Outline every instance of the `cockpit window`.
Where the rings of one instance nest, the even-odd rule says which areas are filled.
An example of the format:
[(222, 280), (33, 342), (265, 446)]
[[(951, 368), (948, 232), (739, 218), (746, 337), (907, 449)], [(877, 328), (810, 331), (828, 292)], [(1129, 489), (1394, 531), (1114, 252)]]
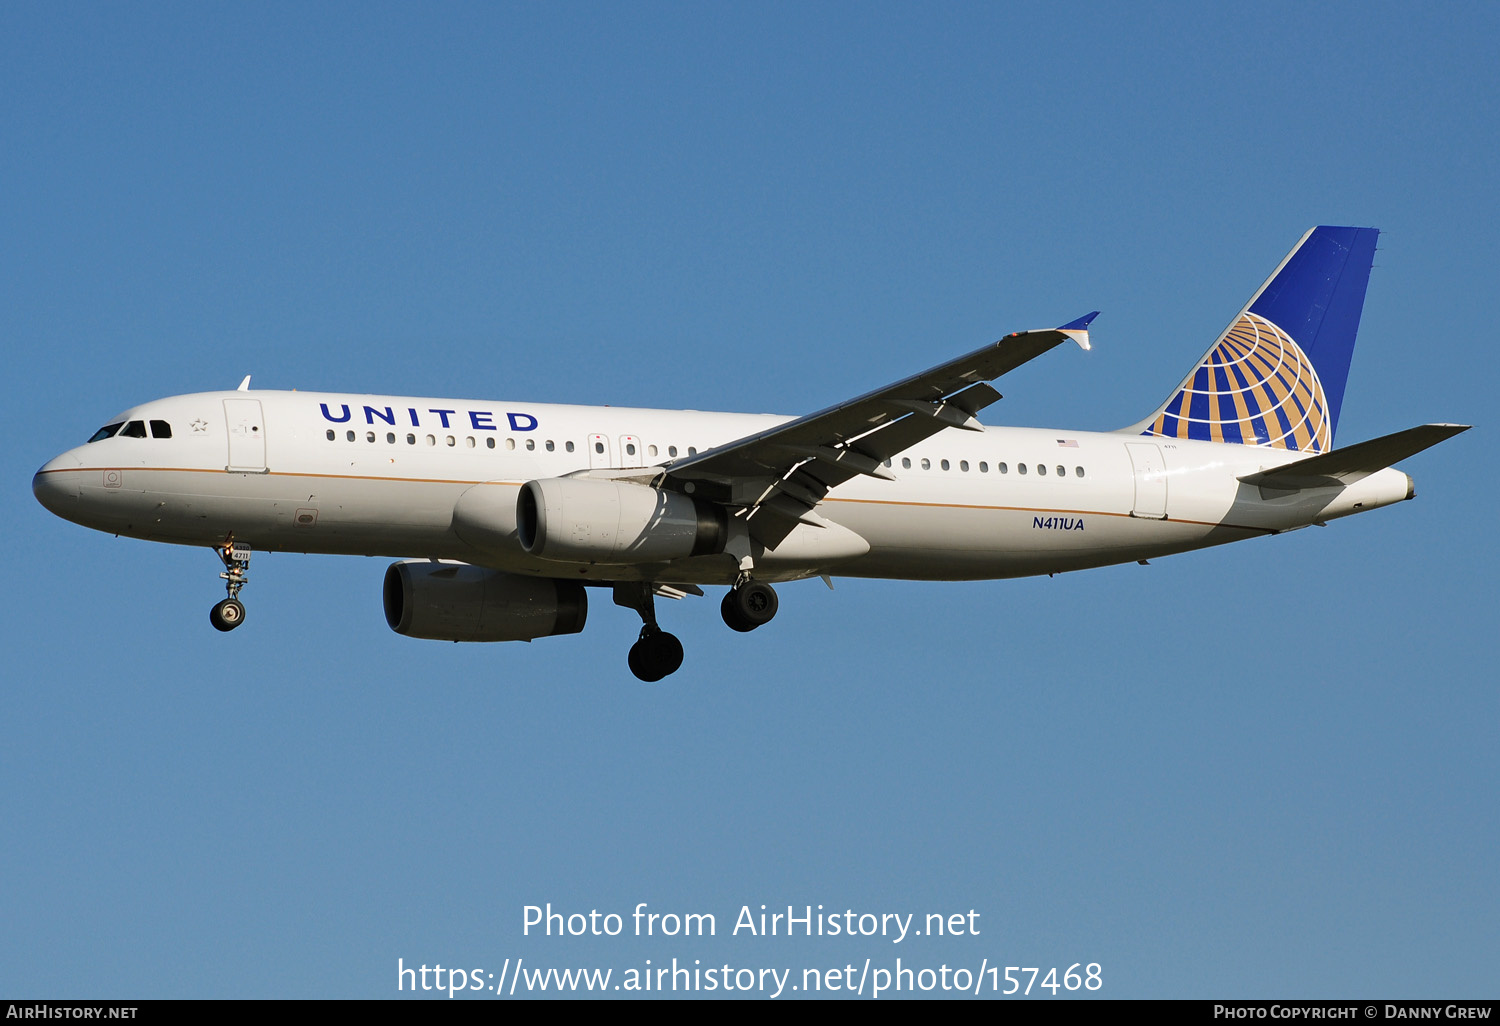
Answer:
[(120, 437), (143, 438), (147, 437), (146, 428), (144, 421), (130, 421), (120, 433)]
[(106, 438), (112, 437), (121, 427), (123, 423), (122, 421), (99, 428), (88, 440), (89, 444)]
[(168, 439), (172, 437), (172, 432), (170, 424), (163, 420), (151, 420), (150, 425), (152, 437), (159, 439)]

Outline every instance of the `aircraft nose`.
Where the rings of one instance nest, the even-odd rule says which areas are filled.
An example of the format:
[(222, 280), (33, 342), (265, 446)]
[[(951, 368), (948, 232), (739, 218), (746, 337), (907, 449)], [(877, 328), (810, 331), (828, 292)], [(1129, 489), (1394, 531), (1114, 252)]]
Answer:
[(77, 472), (83, 462), (70, 452), (58, 456), (41, 467), (33, 477), (33, 492), (38, 501), (51, 512), (66, 518), (77, 510), (79, 497), (80, 476)]

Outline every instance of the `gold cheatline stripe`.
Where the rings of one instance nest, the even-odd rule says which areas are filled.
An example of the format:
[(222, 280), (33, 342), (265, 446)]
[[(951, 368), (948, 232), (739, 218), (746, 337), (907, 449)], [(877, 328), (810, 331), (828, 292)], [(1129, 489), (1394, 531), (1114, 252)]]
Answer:
[(43, 472), (48, 474), (65, 473), (92, 473), (113, 470), (139, 473), (146, 472), (228, 474), (241, 474), (259, 477), (289, 477), (346, 480), (366, 480), (417, 483), (523, 485), (526, 481), (416, 478), (394, 476), (337, 474), (305, 472), (267, 471), (229, 471), (211, 468), (118, 466), (114, 467), (101, 467), (59, 468)]
[[(998, 506), (979, 504), (920, 502), (895, 500), (839, 498), (830, 498), (822, 500), (829, 503), (847, 503), (929, 508), (949, 508), (1034, 513), (1048, 513), (1065, 515), (1118, 517), (1130, 519), (1158, 519), (1154, 518), (1134, 518), (1132, 514), (1106, 511), (1027, 507)], [(522, 485), (526, 482), (496, 481), (472, 481), (460, 479), (439, 479), (282, 472), (269, 472), (258, 476), (274, 476), (331, 479), (338, 480), (372, 480), (407, 483)], [(232, 472), (200, 468), (159, 468), (155, 467), (111, 468), (85, 468), (54, 469), (44, 473), (90, 473), (108, 470), (120, 470), (183, 473), (206, 473), (217, 474), (254, 472)], [(1164, 522), (1265, 532), (1271, 529), (1215, 522), (1169, 518)]]
[[(1129, 513), (1092, 510), (1077, 510), (1050, 508), (999, 506), (975, 504), (923, 502), (868, 499), (836, 498), (824, 498), (824, 502), (836, 502), (866, 504), (1020, 512), (1033, 514), (1044, 513), (1067, 515), (1116, 517), (1130, 519), (1160, 519), (1156, 518), (1138, 518)], [(1218, 522), (1199, 521), (1181, 518), (1166, 518), (1165, 522), (1212, 527), (1227, 527), (1240, 530), (1270, 532), (1269, 528), (1252, 527)]]

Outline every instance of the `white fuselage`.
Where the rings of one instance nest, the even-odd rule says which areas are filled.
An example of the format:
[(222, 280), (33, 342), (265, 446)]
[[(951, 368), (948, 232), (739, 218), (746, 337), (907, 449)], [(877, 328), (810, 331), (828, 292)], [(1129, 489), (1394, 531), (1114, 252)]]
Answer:
[[(737, 566), (725, 556), (700, 556), (647, 566), (551, 562), (493, 539), (513, 530), (515, 494), (528, 481), (616, 468), (651, 467), (721, 445), (791, 419), (777, 416), (273, 391), (234, 391), (177, 396), (135, 407), (116, 421), (165, 421), (172, 437), (110, 437), (69, 450), (39, 470), (34, 487), (45, 506), (67, 519), (110, 533), (179, 544), (217, 545), (229, 536), (256, 549), (452, 559), (519, 573), (593, 581), (649, 579), (698, 584), (732, 584)], [(1242, 483), (1237, 478), (1306, 457), (1275, 448), (1154, 438), (1128, 433), (989, 427), (982, 431), (944, 430), (887, 463), (894, 482), (861, 476), (831, 491), (816, 512), (869, 544), (867, 552), (824, 557), (792, 544), (757, 559), (757, 575), (774, 582), (819, 574), (945, 580), (1016, 577), (1131, 561), (1305, 526), (1411, 497), (1410, 479), (1400, 471), (1384, 469), (1348, 486), (1273, 492)], [(455, 507), (474, 488), (495, 519), (481, 547), (455, 523)]]

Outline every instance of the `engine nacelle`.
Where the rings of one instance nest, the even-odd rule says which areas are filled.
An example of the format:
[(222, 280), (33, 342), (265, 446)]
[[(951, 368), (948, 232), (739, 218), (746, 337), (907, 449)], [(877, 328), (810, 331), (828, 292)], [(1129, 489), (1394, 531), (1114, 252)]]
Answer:
[(516, 516), (518, 487), (514, 482), (496, 482), (477, 483), (462, 494), (455, 505), (452, 518), (453, 531), (464, 541), (482, 552), (500, 557), (500, 561), (520, 555), (520, 549), (516, 537)]
[(446, 641), (527, 641), (546, 636), (576, 633), (583, 629), (587, 613), (587, 599), (584, 587), (576, 582), (509, 574), (468, 564), (409, 560), (392, 564), (385, 574), (383, 593), (385, 615), (391, 628), (403, 636)]
[(634, 483), (586, 478), (557, 478), (530, 481), (522, 487), (517, 502), (517, 535), (522, 548), (533, 556), (558, 561), (627, 564), (651, 562), (723, 552), (727, 534), (727, 515), (721, 507), (680, 494)]

